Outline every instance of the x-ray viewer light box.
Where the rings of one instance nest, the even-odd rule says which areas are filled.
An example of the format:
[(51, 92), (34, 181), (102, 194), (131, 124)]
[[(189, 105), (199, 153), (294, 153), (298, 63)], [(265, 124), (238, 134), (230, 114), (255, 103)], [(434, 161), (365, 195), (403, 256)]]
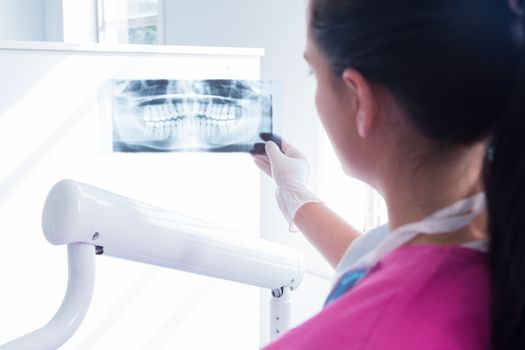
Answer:
[(102, 120), (101, 129), (103, 153), (114, 152), (179, 152), (183, 151), (220, 152), (244, 152), (261, 153), (263, 149), (253, 145), (262, 143), (261, 133), (280, 135), (280, 86), (273, 81), (217, 79), (213, 80), (121, 79), (112, 79), (101, 84), (99, 108)]

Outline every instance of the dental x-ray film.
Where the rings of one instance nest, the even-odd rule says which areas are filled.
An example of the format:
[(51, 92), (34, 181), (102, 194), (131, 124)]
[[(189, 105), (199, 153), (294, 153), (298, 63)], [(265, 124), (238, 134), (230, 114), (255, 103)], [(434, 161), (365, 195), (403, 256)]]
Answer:
[(270, 81), (248, 80), (111, 80), (112, 147), (114, 152), (166, 152), (189, 151), (228, 152), (243, 152), (260, 153), (263, 148), (254, 146), (263, 142), (261, 134), (266, 135), (276, 133), (273, 107), (275, 86)]

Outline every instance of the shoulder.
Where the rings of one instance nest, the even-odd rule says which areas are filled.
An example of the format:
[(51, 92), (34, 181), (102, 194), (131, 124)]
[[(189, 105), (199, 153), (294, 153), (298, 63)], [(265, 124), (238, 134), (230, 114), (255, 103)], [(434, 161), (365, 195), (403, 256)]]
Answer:
[(267, 349), (350, 349), (371, 350), (450, 349), (473, 350), (485, 349), (489, 339), (489, 277), (485, 254), (459, 247), (408, 247), (399, 249), (383, 259), (377, 268), (352, 290), (302, 325), (290, 331)]
[(356, 261), (375, 247), (388, 235), (389, 231), (388, 225), (384, 224), (373, 229), (355, 239), (347, 248), (335, 270), (335, 279), (353, 265)]
[[(490, 325), (490, 280), (486, 253), (460, 247), (410, 246), (401, 249), (385, 261), (384, 273), (391, 276), (389, 283), (394, 283), (393, 279), (398, 281), (391, 297), (391, 302), (368, 336), (366, 349), (463, 349), (485, 349), (489, 343)], [(384, 338), (388, 335), (388, 341)]]

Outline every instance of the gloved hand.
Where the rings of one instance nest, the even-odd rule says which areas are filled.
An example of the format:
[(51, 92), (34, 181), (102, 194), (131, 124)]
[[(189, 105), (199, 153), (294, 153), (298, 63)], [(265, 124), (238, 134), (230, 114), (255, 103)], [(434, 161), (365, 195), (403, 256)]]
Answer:
[(267, 174), (273, 178), (277, 186), (276, 193), (276, 197), (278, 205), (285, 218), (289, 222), (289, 231), (298, 231), (292, 221), (300, 207), (309, 202), (321, 202), (307, 187), (309, 172), (309, 166), (307, 160), (303, 154), (295, 148), (282, 140), (282, 145), (283, 153), (274, 141), (268, 141), (265, 145), (266, 155), (258, 155), (254, 157), (256, 165)]

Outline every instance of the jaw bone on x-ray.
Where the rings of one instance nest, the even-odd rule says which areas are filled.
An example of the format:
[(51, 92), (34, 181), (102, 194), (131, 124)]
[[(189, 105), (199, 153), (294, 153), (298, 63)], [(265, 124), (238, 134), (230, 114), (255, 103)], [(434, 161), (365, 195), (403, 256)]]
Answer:
[(260, 133), (272, 134), (275, 130), (272, 101), (272, 81), (242, 80), (112, 80), (113, 149), (116, 152), (158, 152), (181, 151), (242, 152), (260, 153), (254, 149), (254, 144), (262, 142)]

